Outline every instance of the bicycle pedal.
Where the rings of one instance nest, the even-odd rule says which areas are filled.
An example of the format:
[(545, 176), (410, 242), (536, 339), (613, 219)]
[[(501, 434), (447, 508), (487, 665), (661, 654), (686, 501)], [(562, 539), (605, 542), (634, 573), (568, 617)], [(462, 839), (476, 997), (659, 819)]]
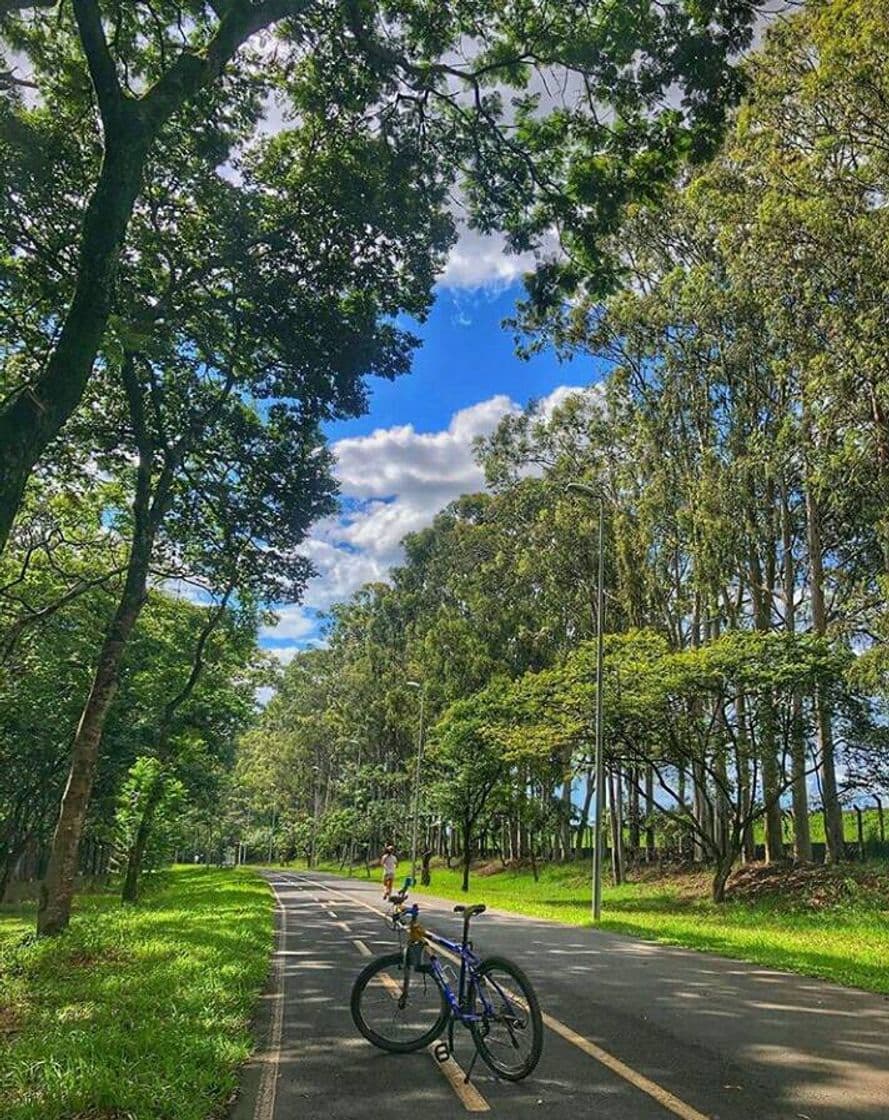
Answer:
[(450, 1059), (451, 1053), (448, 1045), (445, 1041), (440, 1041), (433, 1047), (433, 1054), (437, 1062), (442, 1064)]

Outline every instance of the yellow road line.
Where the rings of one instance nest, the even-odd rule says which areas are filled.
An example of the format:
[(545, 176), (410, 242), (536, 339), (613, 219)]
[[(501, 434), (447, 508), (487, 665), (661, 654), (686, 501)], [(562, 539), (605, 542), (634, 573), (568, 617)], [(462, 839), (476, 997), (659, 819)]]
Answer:
[[(711, 1120), (706, 1114), (700, 1112), (633, 1068), (547, 1013), (543, 1013), (542, 1018), (548, 1028), (648, 1096), (681, 1120)], [(436, 945), (435, 952), (459, 964), (459, 957)], [(360, 899), (352, 898), (352, 902), (357, 902), (383, 917), (384, 913)], [(330, 890), (335, 890), (322, 883), (312, 883)]]
[(440, 1063), (435, 1054), (434, 1050), (436, 1043), (427, 1046), (427, 1051), (434, 1061), (467, 1111), (472, 1112), (485, 1112), (490, 1111), (490, 1105), (471, 1082), (467, 1082), (465, 1072), (453, 1056), (449, 1057), (446, 1061)]
[[(457, 1061), (452, 1056), (446, 1062), (440, 1062), (435, 1055), (435, 1043), (431, 1043), (426, 1050), (453, 1090), (468, 1112), (486, 1112), (491, 1110), (487, 1101), (471, 1083), (467, 1083), (465, 1073)], [(376, 977), (386, 987), (393, 999), (398, 1000), (400, 993), (400, 987), (394, 979), (385, 973), (381, 973)]]
[(640, 1090), (648, 1095), (664, 1108), (683, 1120), (710, 1120), (709, 1117), (690, 1106), (670, 1092), (644, 1076), (588, 1039), (578, 1034), (564, 1024), (545, 1013), (542, 1020), (549, 1028)]

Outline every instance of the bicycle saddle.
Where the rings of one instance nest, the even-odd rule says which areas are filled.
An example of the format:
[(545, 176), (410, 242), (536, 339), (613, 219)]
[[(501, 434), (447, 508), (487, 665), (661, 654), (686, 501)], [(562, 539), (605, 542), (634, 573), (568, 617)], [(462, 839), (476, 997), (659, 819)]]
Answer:
[(486, 904), (476, 904), (468, 907), (461, 905), (454, 906), (454, 913), (462, 913), (467, 920), (486, 911)]

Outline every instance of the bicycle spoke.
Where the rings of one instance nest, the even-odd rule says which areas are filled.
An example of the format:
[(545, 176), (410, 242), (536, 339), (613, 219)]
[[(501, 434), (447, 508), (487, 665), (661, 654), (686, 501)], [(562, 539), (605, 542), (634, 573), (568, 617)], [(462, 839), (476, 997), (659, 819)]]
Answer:
[(432, 1030), (440, 1018), (442, 1009), (441, 996), (437, 986), (424, 974), (412, 973), (406, 996), (404, 992), (404, 975), (399, 965), (393, 964), (376, 974), (366, 986), (361, 997), (361, 1016), (369, 1030), (395, 1043), (408, 1043)]
[(473, 996), (473, 1012), (481, 1017), (474, 1030), (477, 1045), (484, 1059), (501, 1075), (515, 1079), (524, 1076), (536, 1063), (540, 1050), (539, 1027), (531, 1014), (527, 1000), (517, 989), (517, 978), (504, 967), (492, 962), (477, 979)]

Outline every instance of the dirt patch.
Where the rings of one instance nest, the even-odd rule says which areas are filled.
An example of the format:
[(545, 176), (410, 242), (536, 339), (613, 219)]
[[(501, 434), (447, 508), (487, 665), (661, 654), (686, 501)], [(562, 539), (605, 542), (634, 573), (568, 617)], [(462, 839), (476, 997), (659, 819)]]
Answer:
[(12, 1006), (0, 1005), (0, 1038), (7, 1040), (21, 1029), (22, 1025), (22, 1013)]
[(71, 1120), (135, 1120), (135, 1114), (131, 1112), (118, 1109), (92, 1109), (71, 1114)]
[(65, 962), (68, 966), (76, 968), (88, 968), (101, 964), (126, 962), (128, 955), (122, 950), (110, 948), (104, 948), (100, 953), (81, 949), (73, 950), (67, 957)]
[(728, 885), (729, 897), (733, 900), (748, 902), (768, 901), (777, 899), (791, 906), (820, 910), (851, 905), (870, 905), (880, 908), (889, 907), (889, 874), (875, 867), (846, 864), (838, 867), (818, 865), (757, 865), (744, 867), (735, 872)]

